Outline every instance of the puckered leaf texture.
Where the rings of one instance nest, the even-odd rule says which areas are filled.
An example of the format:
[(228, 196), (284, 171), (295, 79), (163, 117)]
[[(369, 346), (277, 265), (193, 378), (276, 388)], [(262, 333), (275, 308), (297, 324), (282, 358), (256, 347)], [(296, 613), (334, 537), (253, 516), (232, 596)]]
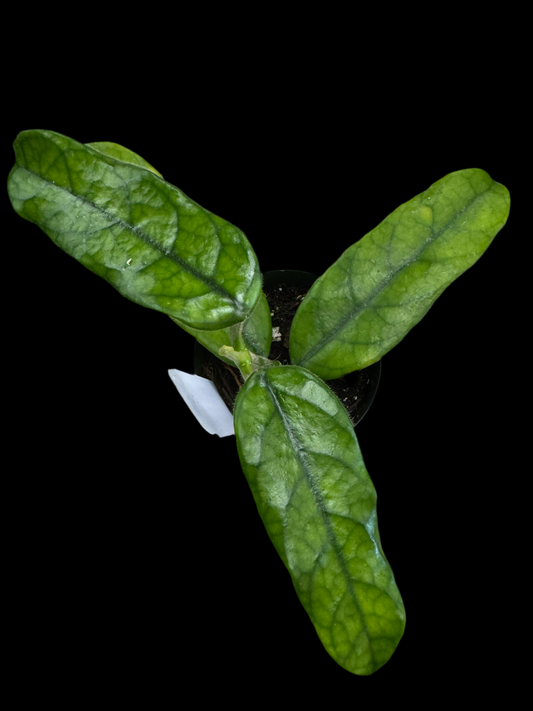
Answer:
[(451, 173), (432, 185), (424, 192), (399, 207), (374, 229), (346, 250), (336, 262), (314, 283), (295, 315), (290, 334), (290, 354), (292, 363), (306, 367), (327, 381), (371, 365), (394, 347), (422, 318), (447, 286), (477, 261), (506, 222), (510, 207), (509, 191), (481, 169), (469, 169)]
[(383, 554), (376, 520), (376, 492), (365, 467), (351, 421), (339, 400), (321, 380), (306, 369), (295, 366), (282, 366), (259, 371), (250, 377), (238, 394), (234, 412), (235, 429), (240, 460), (268, 534), (289, 571), (297, 593), (327, 651), (342, 667), (355, 674), (368, 675), (380, 668), (392, 655), (403, 633), (405, 622), (405, 611), (391, 568)]
[(261, 292), (261, 277), (256, 256), (246, 237), (239, 229), (201, 207), (164, 179), (145, 161), (134, 153), (115, 144), (84, 145), (58, 133), (42, 130), (20, 132), (15, 142), (16, 163), (9, 176), (8, 191), (14, 210), (24, 218), (39, 225), (56, 244), (92, 271), (105, 279), (123, 295), (139, 304), (165, 313), (192, 328), (212, 330), (220, 329), (244, 320), (251, 312)]

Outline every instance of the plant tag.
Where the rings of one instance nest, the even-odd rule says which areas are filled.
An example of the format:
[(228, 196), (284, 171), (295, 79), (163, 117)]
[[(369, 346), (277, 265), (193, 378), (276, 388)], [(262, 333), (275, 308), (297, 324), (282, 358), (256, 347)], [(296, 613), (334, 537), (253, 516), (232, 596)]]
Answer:
[(212, 381), (199, 376), (173, 369), (168, 371), (169, 375), (181, 396), (197, 420), (206, 431), (211, 434), (216, 434), (220, 437), (234, 435), (233, 416), (222, 399)]

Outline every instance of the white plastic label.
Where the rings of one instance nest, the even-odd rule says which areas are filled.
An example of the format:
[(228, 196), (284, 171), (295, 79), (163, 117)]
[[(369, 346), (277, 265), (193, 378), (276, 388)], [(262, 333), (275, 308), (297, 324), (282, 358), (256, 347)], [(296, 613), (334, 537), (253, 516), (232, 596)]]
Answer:
[(168, 371), (169, 375), (183, 399), (202, 427), (210, 434), (216, 434), (220, 437), (234, 435), (233, 416), (222, 399), (215, 386), (211, 381), (200, 376), (190, 374), (173, 369)]

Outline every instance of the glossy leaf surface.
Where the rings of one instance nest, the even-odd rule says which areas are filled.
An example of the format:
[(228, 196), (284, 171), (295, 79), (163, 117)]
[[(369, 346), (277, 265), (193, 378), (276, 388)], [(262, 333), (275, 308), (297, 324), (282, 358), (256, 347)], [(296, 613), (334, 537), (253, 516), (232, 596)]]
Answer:
[(256, 257), (245, 235), (237, 228), (201, 207), (149, 169), (132, 163), (131, 152), (126, 162), (51, 131), (33, 130), (20, 133), (15, 142), (16, 164), (9, 176), (8, 189), (13, 206), (22, 217), (38, 224), (55, 243), (89, 269), (108, 281), (123, 295), (141, 305), (163, 312), (194, 328), (219, 329), (244, 320), (254, 307), (261, 290), (261, 277)]
[(290, 337), (291, 362), (305, 366), (327, 381), (373, 364), (392, 348), (417, 324), (448, 285), (477, 261), (506, 222), (510, 205), (509, 193), (504, 186), (493, 181), (487, 173), (477, 168), (452, 173), (435, 183), (427, 190), (399, 207), (378, 226), (349, 248), (313, 285), (300, 306), (293, 321)]
[(256, 372), (240, 390), (235, 403), (234, 422), (240, 460), (268, 534), (289, 571), (297, 593), (327, 651), (342, 666), (350, 672), (364, 675), (373, 673), (389, 659), (403, 634), (405, 619), (404, 607), (390, 567), (382, 551), (376, 520), (376, 493), (365, 467), (351, 421), (339, 400), (321, 380), (305, 369), (295, 366), (282, 366)]
[[(252, 352), (261, 356), (268, 357), (272, 340), (272, 331), (270, 309), (265, 295), (262, 291), (253, 310), (243, 324), (243, 337), (245, 346)], [(229, 328), (210, 331), (189, 328), (176, 319), (172, 319), (175, 323), (197, 339), (200, 344), (229, 365), (233, 365), (232, 361), (219, 355), (220, 348), (225, 345), (233, 345)]]
[[(243, 338), (247, 348), (262, 356), (268, 357), (271, 341), (271, 319), (269, 306), (265, 296), (262, 291), (252, 312), (243, 323)], [(185, 325), (177, 319), (171, 317), (174, 322), (192, 336), (207, 349), (229, 365), (235, 365), (232, 361), (220, 355), (219, 350), (223, 345), (233, 345), (229, 327), (223, 329), (209, 330), (196, 329)], [(142, 157), (130, 150), (118, 144), (107, 142), (85, 144), (109, 156), (150, 170), (158, 175), (162, 175)]]

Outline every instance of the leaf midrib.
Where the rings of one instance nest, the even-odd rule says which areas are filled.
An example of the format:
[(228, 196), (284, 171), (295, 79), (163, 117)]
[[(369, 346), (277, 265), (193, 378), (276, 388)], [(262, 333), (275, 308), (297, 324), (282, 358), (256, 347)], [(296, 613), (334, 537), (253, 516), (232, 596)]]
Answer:
[[(330, 333), (329, 335), (323, 337), (306, 355), (305, 359), (299, 360), (298, 364), (303, 366), (311, 360), (315, 354), (336, 337), (345, 328), (348, 323), (356, 318), (362, 312), (366, 310), (375, 297), (385, 289), (405, 267), (409, 266), (415, 262), (423, 251), (433, 244), (445, 232), (452, 227), (455, 221), (480, 198), (487, 192), (493, 188), (493, 184), (475, 196), (468, 205), (467, 205), (448, 222), (445, 227), (435, 234), (407, 259), (402, 262), (396, 269), (390, 272), (361, 304), (351, 309), (348, 313)], [(351, 268), (356, 255), (354, 254), (350, 268), (349, 283), (351, 286)], [(398, 225), (396, 224), (393, 229), (391, 240), (394, 238), (394, 234)]]
[[(115, 224), (119, 224), (132, 233), (136, 237), (149, 246), (155, 249), (161, 254), (175, 263), (187, 272), (224, 298), (228, 299), (235, 307), (241, 308), (241, 304), (236, 301), (234, 297), (222, 287), (208, 277), (202, 274), (195, 268), (188, 264), (172, 251), (167, 251), (156, 241), (145, 233), (137, 226), (131, 225), (120, 218), (81, 196), (74, 193), (62, 186), (56, 184), (46, 179), (41, 175), (33, 171), (17, 162), (18, 169), (25, 171), (39, 179), (46, 185), (65, 192), (75, 200), (79, 200), (85, 205), (94, 210), (102, 214), (109, 220), (115, 222), (103, 229), (107, 229)], [(177, 238), (179, 230), (178, 225), (174, 242)], [(217, 238), (220, 245), (220, 240), (217, 234)]]
[(365, 617), (339, 544), (328, 517), (328, 513), (316, 481), (311, 472), (302, 447), (298, 443), (298, 439), (285, 416), (267, 375), (263, 374), (263, 381), (278, 413), (282, 420), (292, 445), (295, 455), (299, 462), (323, 521), (327, 537), (338, 561), (347, 585), (348, 590), (357, 609), (363, 626), (371, 656), (373, 665), (377, 666), (372, 643)]

